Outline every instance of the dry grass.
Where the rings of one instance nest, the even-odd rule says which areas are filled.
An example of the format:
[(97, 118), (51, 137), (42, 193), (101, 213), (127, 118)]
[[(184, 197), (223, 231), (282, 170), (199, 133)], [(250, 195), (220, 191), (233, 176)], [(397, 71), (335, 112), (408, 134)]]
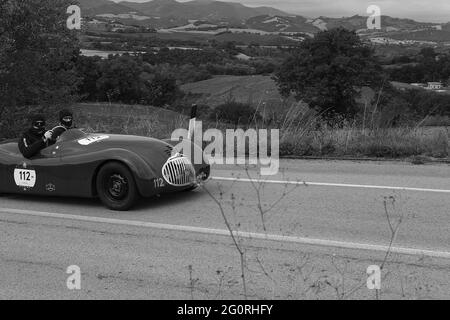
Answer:
[(450, 127), (411, 127), (407, 126), (401, 127), (381, 127), (374, 123), (365, 123), (364, 127), (353, 122), (342, 120), (334, 125), (330, 125), (321, 120), (319, 115), (312, 112), (304, 106), (297, 105), (288, 110), (280, 128), (281, 134), (280, 153), (284, 155), (303, 156), (351, 156), (395, 158), (401, 158), (421, 155), (436, 158), (448, 158), (450, 147)]
[(280, 153), (284, 155), (307, 156), (356, 156), (379, 157), (395, 158), (422, 155), (437, 158), (447, 158), (449, 155), (449, 142), (450, 137), (448, 128), (391, 128), (372, 130), (367, 129), (363, 131), (352, 128), (346, 128), (342, 129), (329, 129), (313, 130), (305, 132), (292, 131), (284, 133), (280, 143), (281, 147)]
[[(273, 122), (268, 126), (263, 123), (269, 120), (264, 118), (262, 123), (247, 124), (247, 128), (251, 127), (255, 128), (274, 127), (280, 129), (280, 156), (355, 156), (370, 157), (403, 158), (421, 155), (436, 158), (449, 158), (450, 127), (420, 127), (360, 129), (353, 123), (346, 123), (338, 128), (334, 128), (322, 123), (318, 115), (304, 107), (298, 105), (287, 110)], [(78, 126), (92, 132), (103, 132), (149, 136), (157, 138), (169, 138), (175, 129), (188, 127), (188, 117), (169, 110), (139, 105), (134, 106), (117, 104), (79, 104), (74, 107)], [(203, 128), (227, 128), (227, 124), (204, 122)]]
[(73, 107), (77, 126), (84, 129), (89, 132), (96, 132), (122, 134), (145, 136), (163, 139), (170, 138), (171, 134), (175, 129), (182, 128), (187, 128), (189, 121), (188, 117), (172, 111), (164, 109), (140, 105), (106, 104), (108, 103), (86, 103), (82, 104), (78, 104)]

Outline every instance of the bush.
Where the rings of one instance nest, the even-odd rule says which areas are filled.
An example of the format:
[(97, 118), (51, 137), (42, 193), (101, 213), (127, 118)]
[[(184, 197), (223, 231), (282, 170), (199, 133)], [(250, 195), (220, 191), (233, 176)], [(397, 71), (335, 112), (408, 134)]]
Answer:
[(134, 57), (127, 55), (122, 56), (115, 56), (101, 62), (99, 66), (99, 74), (100, 76), (96, 83), (97, 94), (100, 101), (119, 101), (129, 103), (135, 103), (139, 102), (141, 95), (141, 85), (140, 76), (143, 71), (142, 66)]
[(204, 67), (200, 66), (201, 67), (197, 67), (191, 64), (185, 64), (187, 65), (183, 65), (176, 71), (177, 78), (182, 84), (201, 81), (211, 79), (212, 77), (211, 73)]
[(214, 121), (220, 121), (233, 124), (237, 126), (241, 124), (246, 125), (260, 118), (257, 112), (251, 105), (234, 101), (229, 101), (216, 107), (212, 112), (209, 118)]
[(149, 104), (153, 106), (161, 107), (172, 103), (182, 94), (177, 85), (175, 79), (171, 78), (162, 75), (156, 74), (152, 81), (145, 81), (144, 86), (142, 97), (142, 101)]
[(65, 105), (56, 105), (38, 106), (40, 105), (32, 106), (18, 106), (14, 108), (6, 108), (2, 111), (2, 115), (0, 118), (0, 140), (18, 138), (22, 133), (30, 128), (31, 120), (32, 116), (38, 114), (42, 114), (46, 116), (46, 121), (49, 127), (57, 124), (58, 120), (57, 114), (60, 109), (68, 106), (64, 104)]

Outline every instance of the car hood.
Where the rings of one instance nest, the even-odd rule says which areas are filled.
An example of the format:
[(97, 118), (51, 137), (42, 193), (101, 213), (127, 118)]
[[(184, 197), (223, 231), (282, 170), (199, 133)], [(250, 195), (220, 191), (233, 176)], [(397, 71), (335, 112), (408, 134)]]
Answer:
[(71, 156), (94, 153), (111, 150), (125, 150), (133, 153), (137, 155), (153, 167), (162, 166), (172, 155), (173, 147), (169, 144), (161, 140), (153, 138), (138, 136), (111, 134), (82, 134), (78, 131), (67, 135), (68, 131), (58, 143), (60, 147), (58, 152), (60, 156)]

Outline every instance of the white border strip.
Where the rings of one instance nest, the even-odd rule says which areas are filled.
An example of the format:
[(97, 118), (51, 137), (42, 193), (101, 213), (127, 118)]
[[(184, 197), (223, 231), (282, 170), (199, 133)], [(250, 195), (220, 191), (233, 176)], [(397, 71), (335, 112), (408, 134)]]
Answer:
[[(186, 232), (192, 233), (213, 235), (220, 236), (231, 236), (228, 230), (176, 225), (163, 224), (140, 221), (115, 219), (98, 217), (94, 217), (66, 214), (52, 213), (26, 210), (0, 208), (1, 213), (26, 215), (32, 216), (89, 222), (140, 227), (160, 230)], [(292, 243), (325, 247), (330, 247), (357, 250), (372, 251), (387, 252), (388, 246), (329, 240), (307, 238), (301, 237), (245, 232), (238, 231), (233, 233), (238, 237), (248, 239), (265, 240), (279, 242)], [(390, 252), (399, 254), (430, 257), (439, 258), (450, 259), (450, 252), (442, 251), (436, 251), (423, 249), (400, 247), (392, 247)]]
[(240, 182), (247, 183), (262, 183), (275, 184), (288, 185), (311, 186), (316, 186), (337, 187), (354, 188), (377, 189), (391, 190), (412, 191), (422, 192), (445, 193), (450, 193), (450, 190), (442, 189), (413, 188), (407, 187), (382, 186), (370, 185), (346, 184), (331, 183), (327, 183), (295, 181), (267, 180), (257, 179), (232, 178), (220, 177), (212, 177), (211, 180), (222, 181)]

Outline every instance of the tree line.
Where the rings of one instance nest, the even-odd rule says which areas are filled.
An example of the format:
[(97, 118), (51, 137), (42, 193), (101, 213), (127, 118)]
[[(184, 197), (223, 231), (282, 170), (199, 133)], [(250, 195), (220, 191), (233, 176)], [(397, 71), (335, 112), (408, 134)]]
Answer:
[(404, 65), (400, 64), (400, 66), (389, 70), (390, 78), (395, 81), (411, 83), (441, 82), (445, 85), (450, 86), (450, 53), (438, 53), (432, 48), (425, 48), (415, 57), (405, 57), (398, 62), (404, 62)]

